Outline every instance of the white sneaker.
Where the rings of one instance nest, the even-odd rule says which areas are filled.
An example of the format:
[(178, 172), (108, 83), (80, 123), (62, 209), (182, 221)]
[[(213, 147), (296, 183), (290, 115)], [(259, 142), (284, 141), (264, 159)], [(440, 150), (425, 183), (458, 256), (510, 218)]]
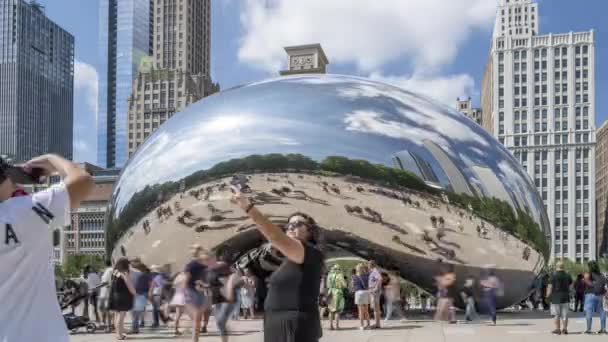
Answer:
[(363, 331), (366, 329), (364, 327), (360, 327), (359, 330)]

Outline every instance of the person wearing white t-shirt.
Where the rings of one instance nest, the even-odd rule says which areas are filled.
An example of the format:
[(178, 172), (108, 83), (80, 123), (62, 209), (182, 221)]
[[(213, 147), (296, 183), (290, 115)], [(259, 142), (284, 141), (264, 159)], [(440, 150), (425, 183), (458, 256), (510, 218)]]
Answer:
[(98, 307), (98, 301), (99, 287), (101, 283), (101, 279), (99, 275), (90, 265), (86, 265), (83, 272), (83, 277), (87, 285), (88, 292), (87, 295), (87, 301), (85, 301), (83, 316), (89, 317), (89, 304), (92, 306), (95, 317), (96, 322), (99, 323), (100, 321)]
[[(60, 227), (69, 224), (70, 208), (77, 208), (81, 201), (86, 198), (93, 188), (94, 184), (90, 175), (75, 164), (61, 157), (54, 155), (45, 155), (33, 159), (20, 167), (11, 165), (0, 158), (0, 254), (2, 262), (0, 266), (0, 296), (2, 303), (0, 310), (0, 341), (5, 342), (31, 341), (42, 342), (69, 342), (68, 331), (58, 303), (51, 259), (53, 249), (51, 227)], [(19, 193), (17, 184), (28, 184), (37, 183), (41, 176), (48, 176), (57, 174), (63, 178), (63, 183), (34, 194)]]
[(100, 288), (98, 300), (98, 307), (101, 312), (103, 322), (106, 326), (106, 332), (111, 332), (112, 323), (113, 321), (111, 312), (108, 307), (109, 303), (109, 288), (113, 271), (113, 267), (111, 266), (111, 262), (107, 261), (106, 265), (107, 267), (102, 275), (101, 280), (102, 287)]

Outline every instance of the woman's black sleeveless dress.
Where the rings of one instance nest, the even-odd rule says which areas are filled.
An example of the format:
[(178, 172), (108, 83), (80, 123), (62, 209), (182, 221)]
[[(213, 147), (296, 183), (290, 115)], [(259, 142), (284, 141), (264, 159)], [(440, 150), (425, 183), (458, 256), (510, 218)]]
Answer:
[(305, 253), (304, 262), (300, 264), (294, 263), (286, 258), (278, 269), (274, 272), (270, 278), (268, 293), (265, 303), (264, 330), (264, 342), (317, 342), (322, 335), (322, 331), (318, 306), (318, 302), (322, 273), (323, 257), (321, 252), (311, 244), (304, 243)]
[(112, 311), (124, 312), (129, 311), (133, 308), (134, 297), (129, 290), (123, 278), (119, 277), (112, 276), (110, 291), (109, 304), (109, 309)]

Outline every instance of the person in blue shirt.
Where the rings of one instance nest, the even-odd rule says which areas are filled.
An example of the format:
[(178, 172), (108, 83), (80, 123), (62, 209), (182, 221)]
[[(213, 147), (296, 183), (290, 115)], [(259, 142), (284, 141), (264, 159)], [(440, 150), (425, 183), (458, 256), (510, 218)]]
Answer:
[[(353, 286), (355, 293), (355, 303), (358, 308), (358, 314), (360, 322), (360, 329), (362, 330), (366, 329), (370, 327), (370, 319), (369, 310), (370, 300), (370, 296), (368, 288), (369, 278), (369, 274), (366, 265), (361, 263), (356, 266), (356, 274), (353, 278)], [(364, 327), (364, 320), (366, 321), (366, 325)]]

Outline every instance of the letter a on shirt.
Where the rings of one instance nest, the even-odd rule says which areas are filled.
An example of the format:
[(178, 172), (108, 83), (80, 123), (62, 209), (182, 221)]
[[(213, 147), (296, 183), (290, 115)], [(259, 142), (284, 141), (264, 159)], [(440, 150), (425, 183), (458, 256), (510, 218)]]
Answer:
[(0, 203), (0, 232), (4, 234), (0, 242), (0, 296), (2, 303), (0, 310), (0, 342), (19, 342), (23, 341), (42, 342), (69, 342), (68, 332), (57, 300), (53, 269), (51, 262), (53, 248), (52, 241), (52, 228), (64, 227), (69, 221), (69, 196), (64, 185), (58, 185), (32, 195), (11, 198)]

